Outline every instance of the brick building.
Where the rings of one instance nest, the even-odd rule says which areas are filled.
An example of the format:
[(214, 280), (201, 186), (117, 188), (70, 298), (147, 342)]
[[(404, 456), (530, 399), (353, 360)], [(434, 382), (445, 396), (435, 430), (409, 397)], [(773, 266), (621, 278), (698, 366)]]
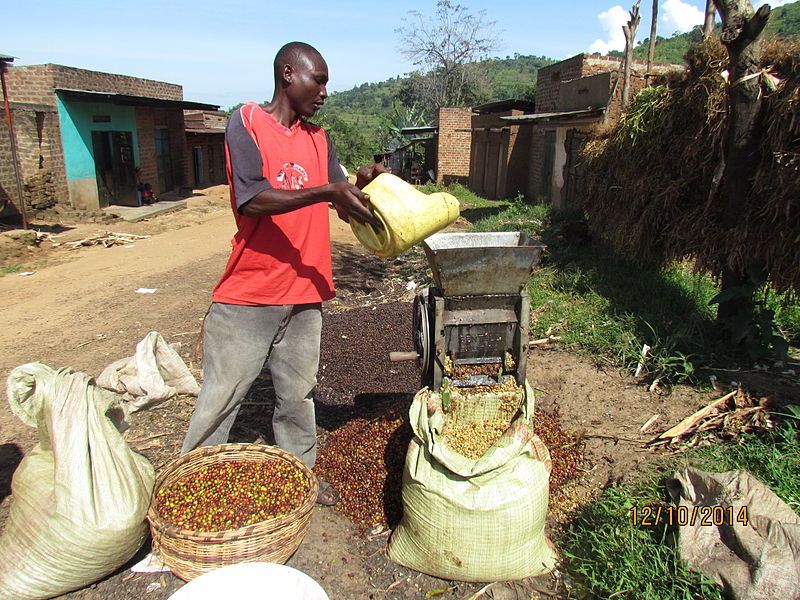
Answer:
[[(459, 181), (468, 184), (472, 191), (487, 198), (496, 199), (523, 194), (527, 199), (552, 204), (561, 208), (579, 208), (581, 187), (578, 154), (587, 135), (599, 124), (619, 118), (621, 111), (621, 59), (580, 54), (539, 70), (535, 103), (507, 100), (470, 108), (442, 108), (439, 112), (437, 143), (437, 182)], [(631, 94), (645, 86), (645, 63), (636, 60), (632, 69)], [(655, 73), (684, 68), (677, 65), (657, 64), (652, 68)]]
[[(44, 209), (59, 203), (90, 210), (102, 208), (111, 204), (138, 205), (137, 181), (150, 183), (157, 194), (177, 190), (189, 183), (183, 109), (219, 109), (216, 105), (186, 102), (180, 85), (53, 64), (9, 67), (6, 75), (8, 94), (18, 151), (18, 168), (22, 181), (25, 206), (34, 209)], [(3, 123), (0, 129), (0, 203), (8, 199), (13, 207), (18, 201), (7, 125)]]
[[(523, 193), (526, 197), (539, 202), (550, 203), (560, 208), (581, 208), (581, 173), (578, 154), (588, 134), (599, 124), (618, 119), (621, 112), (622, 66), (621, 59), (581, 54), (539, 69), (535, 101), (536, 109), (534, 114), (502, 116), (509, 126), (516, 125), (530, 133), (529, 170)], [(646, 63), (636, 60), (632, 66), (631, 95), (645, 86)], [(676, 65), (659, 64), (652, 67), (655, 73), (684, 68)]]
[(183, 110), (187, 144), (187, 152), (191, 165), (187, 172), (189, 185), (194, 188), (226, 183), (224, 137), (228, 119), (228, 115), (222, 111), (199, 110)]

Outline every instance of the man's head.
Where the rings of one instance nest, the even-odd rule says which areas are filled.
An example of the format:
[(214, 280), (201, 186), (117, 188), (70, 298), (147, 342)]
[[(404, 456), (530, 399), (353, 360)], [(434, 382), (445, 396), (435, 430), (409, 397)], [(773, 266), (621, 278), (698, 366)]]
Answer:
[(274, 62), (274, 73), (276, 94), (283, 95), (288, 101), (292, 109), (297, 113), (305, 117), (312, 117), (322, 105), (327, 97), (328, 68), (326, 62), (318, 51), (310, 45), (302, 42), (290, 42), (282, 47), (276, 55)]

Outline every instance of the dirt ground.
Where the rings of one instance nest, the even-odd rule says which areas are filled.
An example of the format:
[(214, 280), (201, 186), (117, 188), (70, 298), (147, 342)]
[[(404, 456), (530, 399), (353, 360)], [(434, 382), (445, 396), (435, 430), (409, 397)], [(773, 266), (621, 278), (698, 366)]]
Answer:
[[(0, 301), (4, 326), (0, 331), (0, 376), (5, 377), (15, 366), (36, 360), (54, 367), (69, 366), (96, 376), (112, 361), (132, 354), (136, 343), (149, 331), (159, 331), (169, 343), (180, 342), (183, 359), (199, 375), (195, 346), (212, 289), (226, 261), (233, 226), (225, 185), (198, 191), (185, 209), (133, 224), (39, 226), (56, 236), (35, 248), (0, 236), (0, 266), (23, 267), (0, 278)], [(409, 282), (424, 283), (424, 259), (419, 252), (387, 262), (368, 255), (355, 241), (349, 228), (333, 216), (332, 231), (335, 275), (340, 296), (326, 305), (318, 395), (321, 435), (356, 416), (374, 396), (403, 407), (418, 387), (418, 375), (412, 362), (395, 366), (386, 359), (389, 350), (411, 350), (411, 302), (414, 292)], [(673, 424), (719, 395), (678, 387), (668, 397), (653, 393), (613, 368), (606, 369), (556, 348), (536, 347), (529, 356), (528, 376), (536, 391), (538, 410), (558, 410), (565, 429), (583, 434), (591, 461), (583, 484), (596, 487), (632, 472), (650, 453), (640, 447), (649, 437), (638, 430), (653, 414), (661, 415), (655, 429)], [(433, 590), (446, 590), (438, 598), (465, 598), (484, 586), (439, 580), (390, 563), (384, 552), (389, 531), (363, 531), (333, 509), (317, 507), (302, 546), (287, 564), (303, 570), (322, 584), (331, 598), (423, 598)], [(134, 416), (126, 438), (158, 468), (178, 452), (194, 400), (181, 397)], [(166, 598), (183, 584), (171, 574), (135, 574), (124, 568), (102, 581), (65, 597), (92, 599)], [(36, 431), (19, 422), (3, 399), (0, 409), (0, 525), (6, 520), (10, 500), (10, 477), (22, 457), (37, 441)], [(151, 236), (126, 245), (82, 247), (74, 250), (52, 244), (80, 240), (102, 230)], [(241, 442), (269, 435), (247, 416), (259, 412), (260, 387), (255, 387), (232, 435)], [(344, 328), (363, 330), (376, 342), (353, 348), (351, 355), (331, 350), (331, 335), (343, 335)], [(393, 336), (381, 331), (381, 320), (367, 318), (391, 302)], [(527, 582), (527, 597), (552, 594), (551, 580)], [(518, 598), (512, 586), (496, 585), (492, 598)], [(340, 383), (364, 373), (357, 386), (345, 387)], [(138, 288), (155, 288), (152, 294), (135, 293)]]

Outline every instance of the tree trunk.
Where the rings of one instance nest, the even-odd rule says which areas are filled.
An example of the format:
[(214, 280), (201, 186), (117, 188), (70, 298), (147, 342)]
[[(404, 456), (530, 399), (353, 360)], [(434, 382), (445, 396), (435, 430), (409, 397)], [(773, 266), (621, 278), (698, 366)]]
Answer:
[(658, 0), (653, 0), (652, 7), (652, 14), (650, 35), (648, 51), (647, 70), (647, 81), (649, 83), (652, 72), (652, 66), (654, 62), (655, 49), (657, 33)]
[(715, 9), (714, 0), (706, 0), (705, 19), (703, 29), (703, 39), (707, 39), (713, 34), (715, 25), (715, 18), (716, 14)]
[[(722, 32), (721, 39), (727, 50), (729, 58), (728, 69), (729, 74), (727, 127), (724, 142), (724, 163), (721, 188), (722, 226), (729, 231), (738, 224), (746, 200), (752, 192), (752, 183), (757, 167), (756, 153), (761, 132), (759, 125), (762, 109), (760, 68), (760, 45), (758, 38), (769, 19), (770, 5), (763, 5), (754, 13), (750, 0), (713, 0), (722, 18)], [(718, 308), (718, 319), (725, 319), (753, 311), (753, 297), (749, 294), (721, 302)], [(729, 257), (723, 257), (722, 291), (746, 284), (748, 280), (746, 272), (731, 267)]]
[(625, 60), (623, 79), (622, 101), (621, 101), (623, 111), (628, 105), (630, 94), (630, 83), (633, 59), (633, 54), (634, 40), (640, 20), (639, 8), (641, 0), (637, 0), (636, 4), (631, 9), (629, 22), (622, 26), (626, 41)]

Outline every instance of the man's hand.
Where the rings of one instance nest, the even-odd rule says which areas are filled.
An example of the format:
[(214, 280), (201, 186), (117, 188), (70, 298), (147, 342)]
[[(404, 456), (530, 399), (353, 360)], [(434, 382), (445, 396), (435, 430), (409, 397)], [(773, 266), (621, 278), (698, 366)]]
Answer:
[(391, 171), (379, 163), (373, 163), (373, 164), (360, 167), (357, 172), (356, 185), (360, 189), (361, 189), (382, 173), (390, 173)]
[(380, 222), (369, 209), (366, 204), (369, 199), (369, 195), (364, 193), (360, 188), (345, 181), (328, 184), (326, 191), (329, 195), (328, 199), (335, 207), (341, 218), (343, 211), (349, 218), (353, 218), (362, 223), (367, 223), (376, 226), (380, 226)]

